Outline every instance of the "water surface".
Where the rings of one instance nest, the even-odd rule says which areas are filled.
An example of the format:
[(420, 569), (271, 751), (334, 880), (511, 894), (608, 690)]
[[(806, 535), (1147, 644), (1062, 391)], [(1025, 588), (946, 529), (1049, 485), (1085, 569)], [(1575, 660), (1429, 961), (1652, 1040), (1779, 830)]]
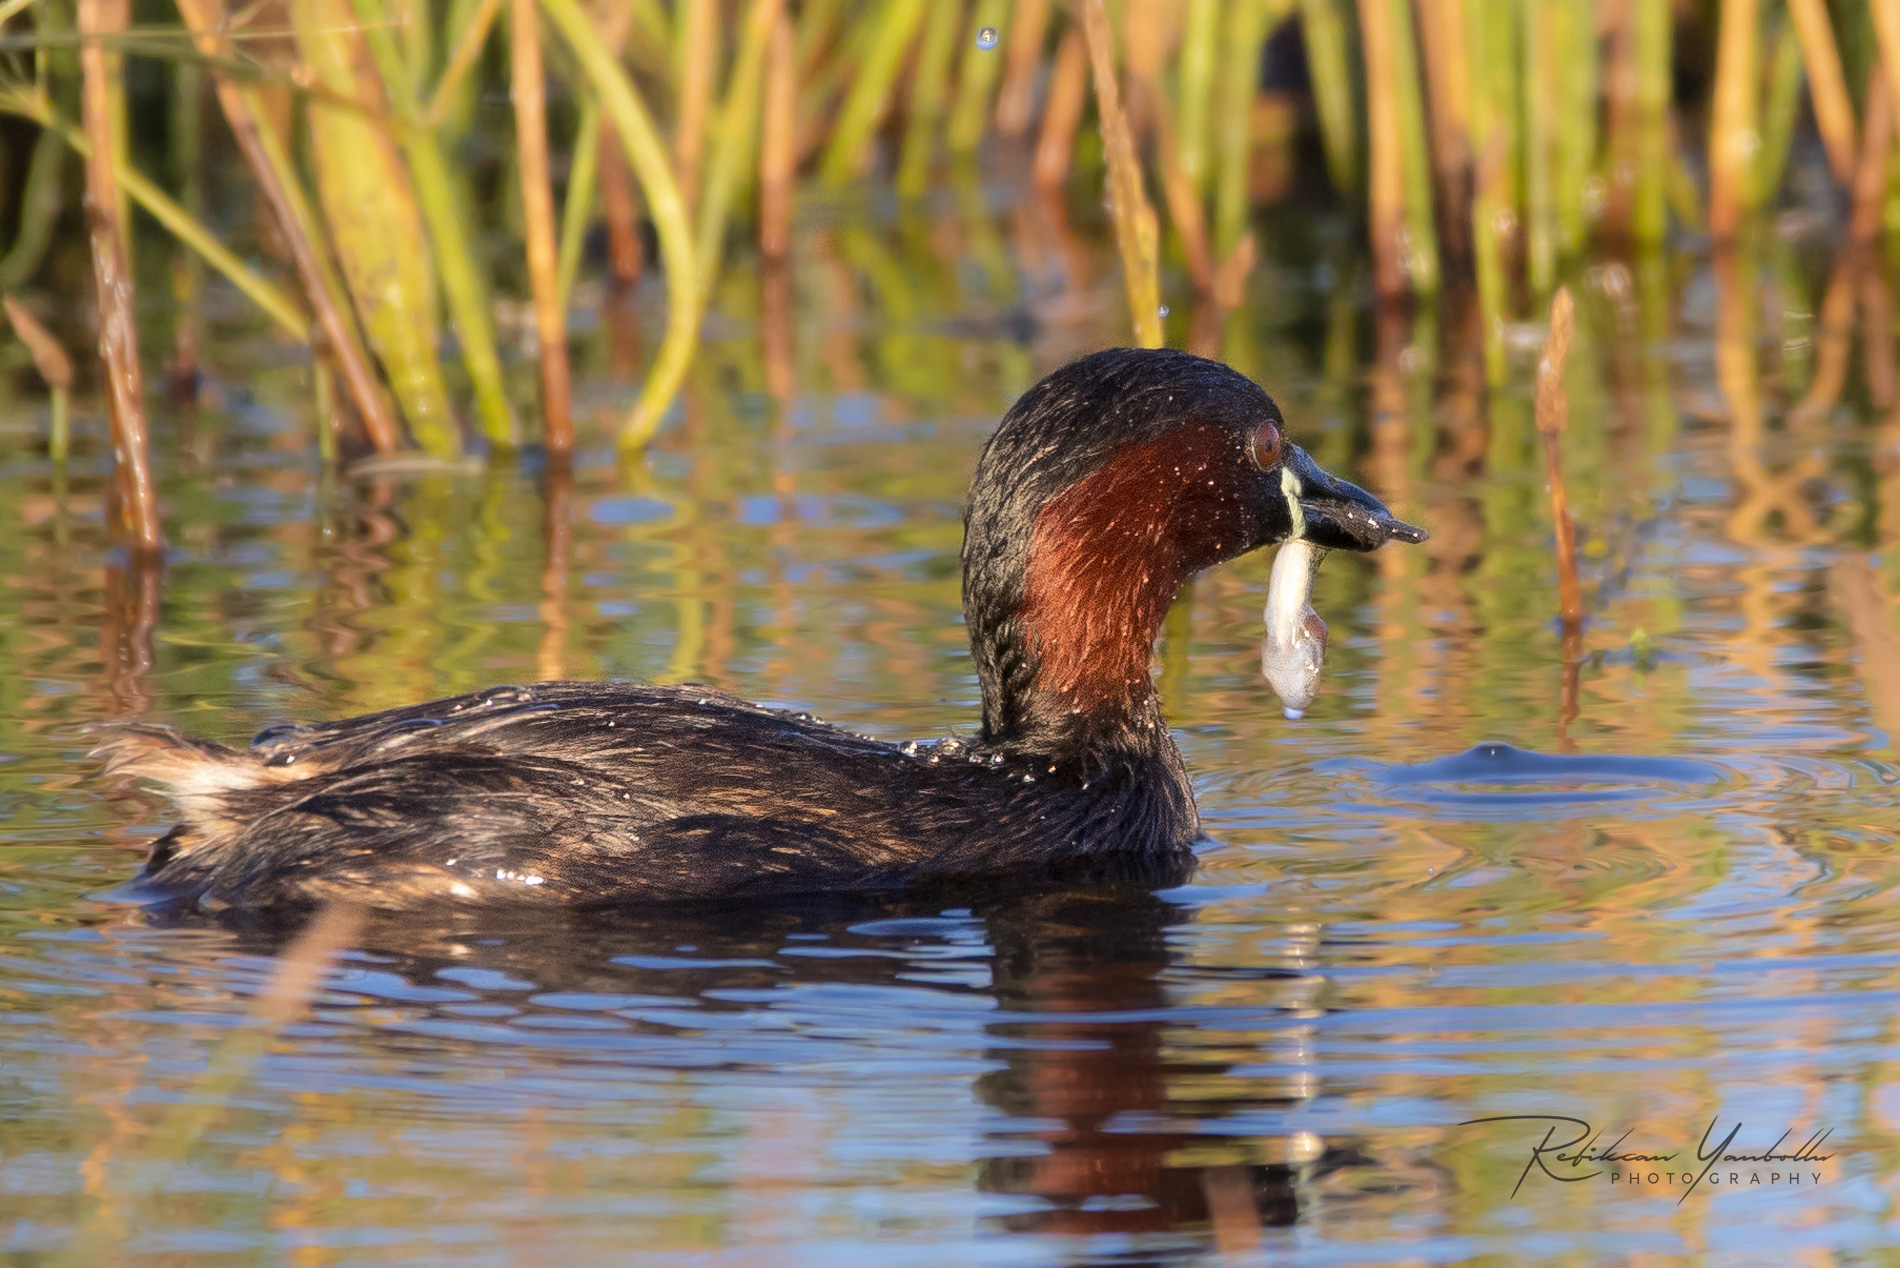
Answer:
[[(262, 727), (555, 676), (700, 680), (896, 740), (970, 728), (977, 696), (958, 617), (957, 558), (963, 485), (993, 421), (1040, 373), (1119, 334), (1120, 300), (1105, 243), (1077, 240), (1044, 208), (813, 233), (792, 279), (733, 278), (684, 403), (651, 454), (617, 466), (598, 429), (570, 479), (513, 461), (476, 473), (333, 478), (318, 468), (305, 369), (240, 326), (210, 339), (205, 395), (157, 418), (172, 550), (161, 572), (134, 571), (105, 545), (102, 428), (86, 416), (63, 484), (41, 452), (44, 403), (9, 394), (0, 414), (0, 1249), (16, 1264), (48, 1263), (85, 1227), (125, 1263), (906, 1264), (1446, 1263), (1885, 1263), (1896, 1236), (1900, 770), (1900, 472), (1871, 327), (1832, 408), (1791, 412), (1819, 371), (1826, 244), (1776, 238), (1738, 270), (1693, 256), (1578, 275), (1581, 324), (1564, 455), (1585, 567), (1586, 629), (1564, 640), (1526, 357), (1486, 404), (1472, 346), (1453, 317), (1373, 318), (1361, 272), (1327, 226), (1255, 276), (1249, 304), (1218, 329), (1177, 301), (1174, 338), (1229, 357), (1279, 398), (1297, 439), (1435, 533), (1426, 547), (1327, 560), (1315, 601), (1334, 629), (1326, 691), (1303, 722), (1285, 722), (1257, 672), (1266, 556), (1203, 576), (1169, 616), (1156, 669), (1212, 834), (1194, 880), (1176, 889), (834, 900), (556, 920), (495, 914), (375, 920), (173, 1163), (156, 1133), (234, 1041), (293, 930), (227, 918), (164, 920), (102, 900), (169, 821), (161, 802), (101, 782), (83, 760), (83, 722), (138, 712), (236, 743)], [(657, 327), (647, 296), (589, 304), (580, 337), (583, 412), (618, 410)], [(1565, 1115), (1676, 1164), (1567, 1183), (1523, 1171), (1543, 1124), (1463, 1124), (1499, 1115)], [(1681, 1180), (1708, 1125), (1755, 1153), (1829, 1132), (1815, 1162), (1724, 1166), (1692, 1191)]]

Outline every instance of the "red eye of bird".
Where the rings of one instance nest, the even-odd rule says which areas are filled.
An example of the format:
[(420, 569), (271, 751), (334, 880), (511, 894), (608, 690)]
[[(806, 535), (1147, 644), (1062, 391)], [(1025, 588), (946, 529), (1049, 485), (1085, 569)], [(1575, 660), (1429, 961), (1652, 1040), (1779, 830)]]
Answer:
[(1263, 423), (1255, 433), (1250, 444), (1250, 456), (1257, 467), (1264, 471), (1272, 468), (1282, 457), (1283, 441), (1279, 429), (1270, 423)]

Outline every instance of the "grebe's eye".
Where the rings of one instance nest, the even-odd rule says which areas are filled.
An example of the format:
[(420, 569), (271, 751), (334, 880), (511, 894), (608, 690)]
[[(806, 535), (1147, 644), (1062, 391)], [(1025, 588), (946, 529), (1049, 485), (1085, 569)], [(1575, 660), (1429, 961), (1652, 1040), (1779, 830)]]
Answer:
[(1263, 423), (1254, 434), (1249, 447), (1250, 456), (1254, 464), (1262, 471), (1270, 470), (1281, 460), (1283, 448), (1283, 440), (1279, 429), (1271, 423)]

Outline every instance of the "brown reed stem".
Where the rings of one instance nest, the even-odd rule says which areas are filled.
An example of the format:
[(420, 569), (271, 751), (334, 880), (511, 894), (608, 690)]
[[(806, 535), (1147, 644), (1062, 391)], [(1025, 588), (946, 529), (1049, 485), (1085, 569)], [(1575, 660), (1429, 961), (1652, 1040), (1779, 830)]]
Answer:
[(123, 500), (124, 522), (134, 553), (154, 555), (164, 547), (149, 452), (134, 308), (134, 287), (124, 248), (112, 126), (112, 84), (108, 72), (106, 45), (125, 31), (130, 7), (122, 0), (78, 0), (83, 122), (91, 147), (86, 163), (87, 205), (99, 330), (99, 345), (112, 433), (116, 476)]
[(510, 37), (512, 90), (528, 271), (535, 305), (545, 442), (551, 454), (564, 455), (572, 451), (574, 440), (565, 314), (561, 305), (555, 225), (548, 151), (544, 68), (534, 0), (510, 0)]
[(1550, 307), (1550, 330), (1537, 368), (1536, 387), (1536, 425), (1544, 440), (1550, 496), (1558, 559), (1560, 610), (1566, 632), (1575, 632), (1582, 620), (1582, 602), (1577, 572), (1573, 529), (1568, 515), (1567, 498), (1561, 467), (1560, 441), (1567, 424), (1568, 402), (1563, 375), (1573, 332), (1574, 306), (1568, 287), (1558, 287)]
[(1754, 156), (1759, 148), (1760, 44), (1759, 0), (1725, 0), (1721, 7), (1708, 155), (1710, 189), (1708, 202), (1709, 230), (1718, 244), (1731, 243), (1740, 232), (1745, 217), (1753, 208), (1755, 185), (1753, 178)]
[(617, 135), (610, 120), (603, 117), (600, 130), (600, 148), (598, 176), (602, 215), (608, 230), (608, 253), (615, 286), (622, 290), (631, 289), (638, 281), (645, 267), (645, 246), (638, 229), (636, 197), (631, 175)]
[(1444, 251), (1448, 272), (1455, 261), (1462, 268), (1471, 258), (1471, 205), (1473, 186), (1471, 119), (1472, 78), (1467, 46), (1465, 0), (1419, 0), (1419, 29), (1430, 102), (1431, 147)]
[(27, 347), (39, 374), (51, 393), (50, 421), (48, 451), (54, 463), (63, 463), (68, 455), (69, 434), (68, 425), (70, 392), (74, 376), (73, 363), (56, 338), (26, 307), (10, 295), (0, 296), (0, 302), (17, 336)]
[(1788, 7), (1802, 51), (1813, 110), (1835, 180), (1843, 187), (1852, 188), (1856, 162), (1856, 123), (1837, 44), (1824, 0), (1788, 0)]
[(796, 108), (797, 86), (796, 33), (791, 17), (782, 10), (774, 23), (767, 59), (761, 139), (759, 232), (761, 251), (769, 260), (782, 260), (789, 254), (796, 155)]
[(676, 19), (684, 24), (681, 34), (681, 60), (676, 132), (674, 145), (677, 180), (689, 217), (694, 212), (699, 190), (700, 170), (714, 86), (718, 43), (718, 12), (716, 0), (683, 0)]
[[(372, 445), (381, 453), (393, 453), (402, 448), (402, 436), (344, 302), (341, 284), (317, 243), (317, 223), (286, 156), (260, 126), (253, 92), (214, 68), (214, 78), (221, 109), (263, 197), (272, 210), (315, 317), (323, 351), (334, 358)], [(222, 0), (177, 0), (178, 8), (199, 53), (214, 67), (236, 61), (235, 54), (223, 31), (225, 18)]]
[(1033, 112), (1035, 83), (1052, 9), (1051, 0), (1017, 0), (1009, 28), (1005, 70), (995, 112), (995, 125), (999, 134), (1006, 137), (1020, 136), (1027, 130)]
[(1358, 0), (1366, 85), (1369, 156), (1368, 219), (1373, 258), (1375, 291), (1383, 300), (1401, 296), (1407, 287), (1404, 260), (1404, 188), (1398, 99), (1396, 93), (1396, 55), (1389, 0)]
[(1114, 67), (1112, 35), (1102, 0), (1081, 0), (1082, 23), (1092, 66), (1096, 100), (1107, 159), (1109, 204), (1124, 272), (1136, 340), (1141, 347), (1162, 347), (1163, 333), (1159, 314), (1158, 225), (1144, 190), (1139, 160), (1121, 103)]
[(1881, 231), (1887, 180), (1888, 152), (1892, 144), (1894, 98), (1884, 78), (1875, 76), (1870, 83), (1865, 104), (1861, 152), (1855, 174), (1849, 232), (1850, 243), (1855, 247), (1865, 247), (1877, 239)]
[(1042, 189), (1058, 189), (1066, 182), (1070, 169), (1074, 138), (1085, 107), (1088, 85), (1087, 49), (1081, 32), (1071, 26), (1060, 41), (1051, 73), (1048, 93), (1034, 161), (1033, 180)]

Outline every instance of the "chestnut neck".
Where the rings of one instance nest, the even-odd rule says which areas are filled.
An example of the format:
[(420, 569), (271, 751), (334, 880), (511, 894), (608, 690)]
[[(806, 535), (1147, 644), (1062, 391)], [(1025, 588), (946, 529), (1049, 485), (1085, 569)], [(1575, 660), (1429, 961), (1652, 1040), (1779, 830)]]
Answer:
[(972, 620), (972, 640), (988, 639), (977, 655), (984, 691), (984, 739), (989, 743), (1088, 770), (1123, 758), (1180, 765), (1149, 673), (1156, 636), (1173, 600), (1193, 574), (1251, 547), (1255, 524), (1240, 479), (1232, 433), (1221, 427), (1189, 425), (1153, 441), (1129, 445), (1096, 470), (1049, 500), (1035, 513), (1012, 589), (1020, 597), (1008, 619), (989, 626)]

